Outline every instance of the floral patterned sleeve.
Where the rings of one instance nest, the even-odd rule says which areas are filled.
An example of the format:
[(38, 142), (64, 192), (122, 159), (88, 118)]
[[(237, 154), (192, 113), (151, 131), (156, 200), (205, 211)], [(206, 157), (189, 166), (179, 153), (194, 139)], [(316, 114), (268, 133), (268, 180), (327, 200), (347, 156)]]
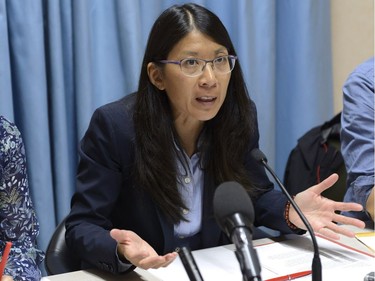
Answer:
[(2, 255), (6, 241), (11, 241), (13, 244), (4, 273), (4, 274), (12, 276), (15, 281), (25, 280), (29, 281), (40, 280), (41, 276), (39, 265), (44, 260), (44, 254), (41, 250), (37, 249), (36, 243), (36, 239), (39, 233), (39, 224), (32, 203), (28, 187), (28, 179), (27, 175), (25, 150), (21, 135), (16, 126), (8, 121), (4, 117), (0, 116), (0, 254)]

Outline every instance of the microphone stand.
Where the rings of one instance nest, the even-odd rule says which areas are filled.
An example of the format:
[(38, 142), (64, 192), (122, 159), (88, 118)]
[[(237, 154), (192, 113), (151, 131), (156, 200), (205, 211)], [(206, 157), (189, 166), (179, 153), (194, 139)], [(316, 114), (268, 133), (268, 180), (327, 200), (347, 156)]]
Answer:
[(236, 247), (235, 254), (239, 262), (243, 278), (243, 281), (262, 281), (260, 274), (260, 264), (258, 259), (252, 258), (257, 256), (256, 250), (252, 247), (252, 238), (249, 232), (242, 228), (238, 228), (238, 235), (233, 235), (232, 239)]
[(193, 256), (189, 248), (187, 247), (181, 247), (180, 251), (179, 252), (179, 256), (188, 276), (190, 281), (203, 281), (203, 278), (201, 274)]
[(322, 269), (321, 262), (319, 254), (318, 246), (314, 232), (310, 224), (300, 209), (281, 182), (278, 177), (275, 173), (269, 166), (266, 161), (265, 158), (262, 158), (261, 161), (264, 166), (270, 173), (276, 181), (288, 199), (291, 204), (297, 212), (299, 215), (301, 219), (307, 228), (312, 240), (314, 251), (314, 255), (312, 265), (312, 280), (315, 281), (321, 281), (322, 279)]

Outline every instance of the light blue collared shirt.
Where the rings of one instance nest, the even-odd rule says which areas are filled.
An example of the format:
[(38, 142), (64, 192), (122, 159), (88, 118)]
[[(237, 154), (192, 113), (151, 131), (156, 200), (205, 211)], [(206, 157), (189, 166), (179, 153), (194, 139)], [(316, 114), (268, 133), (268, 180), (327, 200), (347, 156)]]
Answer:
[[(360, 204), (365, 208), (367, 199), (374, 185), (374, 87), (374, 58), (371, 58), (356, 68), (351, 74), (343, 86), (343, 108), (341, 122), (342, 127), (341, 134), (341, 150), (345, 162), (347, 173), (347, 191), (344, 198), (344, 202), (356, 202)], [(343, 212), (343, 214), (366, 221), (372, 220), (366, 212)]]
[(187, 208), (183, 210), (185, 217), (188, 221), (183, 221), (174, 226), (174, 235), (183, 238), (193, 236), (199, 232), (201, 228), (202, 216), (202, 201), (204, 180), (203, 182), (204, 175), (202, 170), (200, 167), (200, 158), (199, 153), (196, 153), (190, 158), (185, 155), (187, 161), (185, 169), (183, 163), (177, 160), (178, 176), (177, 181), (179, 190), (182, 197)]

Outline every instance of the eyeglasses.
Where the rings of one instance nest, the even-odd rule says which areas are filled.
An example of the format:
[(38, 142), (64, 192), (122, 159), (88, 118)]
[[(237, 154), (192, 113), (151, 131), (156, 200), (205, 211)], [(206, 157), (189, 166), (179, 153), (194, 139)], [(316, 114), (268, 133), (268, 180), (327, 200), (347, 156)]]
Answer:
[(216, 58), (212, 60), (208, 60), (193, 58), (189, 58), (183, 59), (179, 61), (173, 60), (161, 60), (157, 62), (167, 64), (174, 64), (179, 65), (181, 70), (186, 76), (193, 77), (197, 76), (202, 74), (207, 63), (211, 63), (214, 71), (219, 74), (226, 74), (232, 71), (234, 68), (237, 57), (231, 55), (221, 56)]

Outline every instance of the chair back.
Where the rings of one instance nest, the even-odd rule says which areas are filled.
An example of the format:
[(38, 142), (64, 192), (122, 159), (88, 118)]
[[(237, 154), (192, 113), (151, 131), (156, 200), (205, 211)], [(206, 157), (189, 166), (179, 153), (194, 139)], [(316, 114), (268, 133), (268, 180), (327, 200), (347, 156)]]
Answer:
[(80, 270), (80, 261), (68, 248), (65, 241), (65, 218), (56, 228), (52, 236), (46, 251), (45, 264), (45, 268), (48, 275), (52, 275), (65, 273)]
[(289, 193), (294, 195), (314, 185), (319, 183), (333, 173), (339, 174), (339, 180), (330, 188), (322, 192), (323, 196), (336, 201), (343, 201), (344, 195), (346, 191), (346, 179), (347, 175), (344, 160), (341, 153), (340, 135), (341, 125), (341, 111), (331, 119), (318, 126), (312, 128), (299, 138), (296, 147), (290, 152), (284, 175), (284, 184)]

